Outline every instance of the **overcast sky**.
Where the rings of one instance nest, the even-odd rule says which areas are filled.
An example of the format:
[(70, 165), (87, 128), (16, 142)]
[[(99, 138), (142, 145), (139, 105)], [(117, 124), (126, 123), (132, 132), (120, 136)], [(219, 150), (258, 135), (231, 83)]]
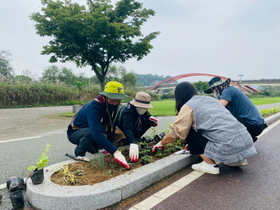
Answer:
[[(242, 79), (264, 79), (280, 78), (280, 0), (138, 0), (146, 8), (155, 10), (156, 15), (150, 18), (143, 26), (142, 31), (144, 35), (156, 31), (162, 32), (152, 43), (154, 49), (140, 61), (132, 59), (122, 64), (127, 70), (140, 74), (154, 74), (175, 76), (190, 73), (207, 73), (238, 79), (240, 74), (244, 75)], [(41, 0), (0, 0), (0, 50), (9, 50), (12, 55), (11, 63), (15, 73), (19, 76), (24, 70), (28, 70), (40, 77), (44, 69), (51, 65), (70, 68), (76, 73), (85, 73), (89, 76), (94, 75), (90, 67), (78, 68), (71, 62), (65, 64), (59, 63), (52, 64), (48, 62), (50, 55), (40, 55), (43, 46), (48, 44), (49, 38), (37, 35), (34, 26), (35, 22), (28, 19), (32, 12), (41, 12)], [(211, 79), (203, 77), (192, 77), (185, 80), (205, 81)], [(82, 5), (86, 5), (86, 0), (74, 0)]]

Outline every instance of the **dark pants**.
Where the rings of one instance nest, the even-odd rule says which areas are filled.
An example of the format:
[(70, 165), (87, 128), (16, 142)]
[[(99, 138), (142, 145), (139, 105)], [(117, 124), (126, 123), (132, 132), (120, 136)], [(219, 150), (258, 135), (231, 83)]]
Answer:
[(77, 146), (74, 151), (76, 156), (85, 156), (86, 152), (95, 153), (99, 152), (98, 151), (98, 146), (97, 144), (92, 137), (90, 133), (90, 129), (88, 127), (86, 128), (82, 128), (78, 130), (75, 131), (72, 135), (68, 135), (68, 137), (69, 141)]
[(207, 139), (200, 134), (202, 133), (197, 132), (192, 128), (191, 128), (189, 133), (186, 139), (188, 145), (189, 151), (190, 149), (190, 154), (196, 155), (200, 154), (204, 154), (204, 150), (208, 141), (208, 139)]
[(261, 134), (263, 130), (267, 127), (267, 124), (263, 123), (265, 124), (257, 125), (252, 125), (248, 123), (244, 120), (243, 119), (239, 119), (239, 123), (240, 121), (247, 129), (247, 130), (250, 134), (254, 142), (257, 140), (257, 136)]

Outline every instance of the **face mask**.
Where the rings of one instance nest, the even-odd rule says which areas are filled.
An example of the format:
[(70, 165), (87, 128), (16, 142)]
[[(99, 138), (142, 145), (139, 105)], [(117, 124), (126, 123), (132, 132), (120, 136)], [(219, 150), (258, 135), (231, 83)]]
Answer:
[(219, 92), (218, 88), (215, 88), (213, 91), (213, 95), (216, 99), (220, 100), (220, 90)]
[(114, 111), (118, 111), (117, 110), (119, 106), (120, 105), (114, 105), (107, 103), (108, 107), (108, 110), (109, 108), (110, 112)]
[(148, 110), (145, 108), (136, 107), (136, 111), (137, 111), (139, 115), (142, 115)]

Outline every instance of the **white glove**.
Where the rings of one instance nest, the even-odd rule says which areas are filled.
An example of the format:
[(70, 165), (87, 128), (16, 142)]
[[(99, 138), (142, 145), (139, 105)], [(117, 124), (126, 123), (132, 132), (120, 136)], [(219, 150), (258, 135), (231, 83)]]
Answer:
[(152, 149), (153, 154), (155, 152), (157, 152), (155, 151), (159, 148), (161, 148), (163, 151), (165, 146), (162, 144), (160, 143), (162, 142), (158, 142)]
[(131, 161), (136, 162), (139, 160), (139, 148), (137, 144), (133, 143), (130, 144), (129, 153), (129, 157)]
[(117, 150), (114, 154), (114, 157), (117, 162), (124, 167), (128, 169), (130, 169), (130, 167), (127, 162), (125, 158), (120, 151)]
[(190, 154), (190, 152), (188, 148), (188, 145), (186, 145), (183, 149), (176, 152), (174, 154), (178, 155), (181, 154)]
[(158, 119), (157, 119), (152, 116), (151, 117), (150, 115), (149, 120), (153, 122), (152, 128), (153, 127), (159, 126), (158, 125)]

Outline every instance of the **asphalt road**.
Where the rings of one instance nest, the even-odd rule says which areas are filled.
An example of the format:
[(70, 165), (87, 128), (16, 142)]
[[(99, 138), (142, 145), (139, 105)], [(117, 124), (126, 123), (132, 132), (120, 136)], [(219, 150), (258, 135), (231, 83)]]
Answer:
[[(280, 124), (272, 130), (260, 138), (256, 143), (259, 154), (250, 159), (250, 165), (243, 169), (233, 169), (225, 166), (221, 166), (221, 175), (215, 176), (206, 174), (180, 191), (175, 197), (171, 197), (165, 201), (152, 208), (153, 210), (168, 209), (186, 209), (186, 207), (194, 209), (279, 209), (280, 203), (279, 191), (280, 187), (279, 182), (277, 182), (280, 172), (278, 163), (279, 155), (278, 150), (280, 143), (278, 136), (280, 135)], [(65, 132), (70, 119), (57, 119), (53, 116), (63, 112), (73, 111), (71, 106), (65, 107), (32, 108), (18, 109), (0, 109), (0, 115), (2, 124), (0, 135), (0, 189), (5, 187), (7, 179), (12, 176), (25, 177), (29, 174), (27, 167), (35, 164), (37, 159), (44, 149), (46, 144), (52, 144), (49, 154), (50, 160), (49, 165), (67, 160), (65, 153), (73, 153), (75, 145), (73, 145), (67, 140)], [(160, 132), (168, 128), (168, 124), (173, 122), (176, 117), (163, 117), (159, 119), (159, 126), (156, 132)], [(258, 109), (266, 109), (280, 105), (276, 104), (259, 106)], [(240, 207), (233, 208), (235, 203), (239, 203)], [(256, 203), (263, 204), (256, 208)], [(187, 169), (188, 173), (193, 170)], [(267, 201), (272, 204), (268, 206)]]
[[(0, 152), (1, 156), (0, 161), (0, 185), (7, 182), (5, 181), (11, 176), (26, 177), (29, 172), (26, 168), (31, 165), (35, 164), (37, 159), (44, 149), (46, 144), (50, 144), (52, 145), (49, 152), (49, 164), (52, 164), (67, 160), (68, 160), (64, 153), (73, 153), (75, 146), (69, 142), (66, 136), (66, 128), (69, 123), (70, 118), (59, 118), (56, 116), (60, 113), (72, 111), (72, 106), (63, 106), (59, 107), (47, 107), (31, 108), (9, 109), (0, 109), (0, 117), (2, 124), (0, 134)], [(174, 121), (175, 117), (159, 117), (159, 125), (156, 129), (157, 133), (168, 129), (168, 125)], [(259, 109), (268, 109), (276, 106), (280, 106), (280, 102), (276, 104), (264, 105), (258, 106)], [(146, 134), (150, 134), (154, 131), (150, 129)]]
[[(70, 159), (64, 155), (67, 153), (74, 154), (75, 145), (71, 144), (66, 137), (66, 128), (70, 120), (69, 118), (58, 118), (54, 117), (60, 113), (72, 111), (72, 107), (68, 106), (64, 107), (44, 107), (36, 108), (14, 109), (0, 109), (1, 122), (5, 122), (1, 128), (0, 137), (0, 152), (1, 156), (0, 161), (0, 185), (6, 183), (7, 179), (12, 176), (25, 177), (29, 174), (27, 167), (36, 163), (37, 159), (41, 154), (45, 148), (46, 144), (51, 144), (51, 147), (49, 151), (49, 165), (68, 160)], [(168, 124), (174, 120), (174, 117), (159, 117), (159, 125), (156, 129), (155, 132), (159, 133), (164, 130), (168, 129)], [(151, 134), (153, 131), (150, 129), (147, 133), (147, 135)]]

